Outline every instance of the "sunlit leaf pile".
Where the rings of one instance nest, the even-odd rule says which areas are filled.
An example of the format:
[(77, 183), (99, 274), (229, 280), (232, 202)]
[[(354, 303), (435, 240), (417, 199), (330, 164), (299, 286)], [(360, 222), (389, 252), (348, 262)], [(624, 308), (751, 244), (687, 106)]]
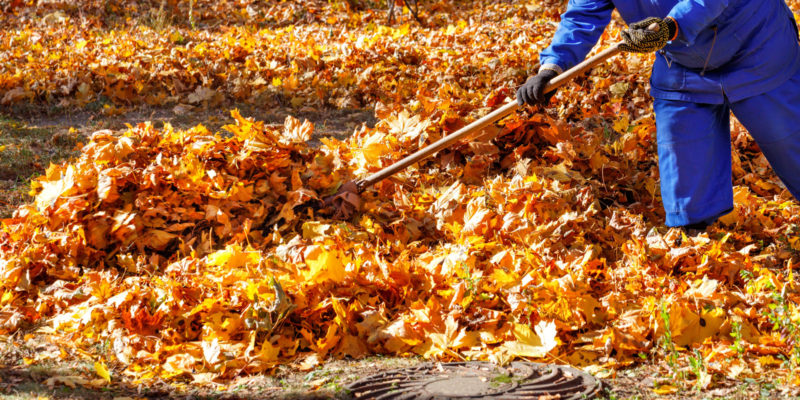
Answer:
[[(107, 99), (111, 107), (183, 103), (211, 105), (231, 99), (309, 107), (376, 105), (377, 126), (359, 128), (347, 140), (313, 139), (314, 125), (289, 117), (283, 125), (268, 125), (231, 111), (235, 122), (214, 133), (201, 126), (184, 131), (142, 123), (123, 132), (95, 131), (77, 159), (51, 168), (32, 183), (33, 201), (2, 222), (0, 234), (0, 334), (46, 333), (98, 362), (96, 371), (140, 379), (223, 381), (241, 375), (272, 371), (277, 365), (313, 366), (327, 358), (362, 357), (372, 354), (417, 355), (440, 360), (480, 359), (501, 362), (522, 358), (573, 364), (595, 372), (612, 371), (650, 358), (667, 359), (674, 352), (701, 356), (711, 376), (743, 377), (769, 372), (791, 377), (800, 363), (800, 301), (794, 269), (800, 258), (800, 207), (772, 172), (752, 140), (738, 124), (732, 132), (736, 209), (704, 233), (690, 236), (664, 227), (659, 195), (654, 123), (647, 88), (649, 58), (620, 56), (557, 93), (549, 110), (528, 109), (408, 170), (365, 191), (362, 210), (348, 221), (336, 221), (322, 200), (345, 182), (366, 176), (502, 104), (535, 65), (537, 51), (546, 44), (563, 5), (558, 2), (441, 2), (428, 4), (425, 28), (408, 19), (386, 27), (383, 11), (348, 9), (346, 2), (219, 2), (196, 3), (193, 18), (211, 28), (160, 30), (119, 21), (116, 29), (63, 3), (18, 8), (2, 18), (10, 27), (0, 32), (0, 95), (4, 104), (33, 101), (72, 106)], [(143, 4), (111, 1), (105, 13), (143, 13)], [(618, 40), (619, 22), (614, 22), (601, 43)], [(221, 12), (232, 18), (214, 25)]]

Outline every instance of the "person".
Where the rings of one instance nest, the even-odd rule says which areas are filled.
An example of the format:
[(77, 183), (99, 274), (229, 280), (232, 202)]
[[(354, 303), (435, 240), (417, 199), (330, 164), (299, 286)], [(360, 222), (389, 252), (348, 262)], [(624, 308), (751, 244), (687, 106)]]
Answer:
[[(800, 47), (794, 14), (783, 0), (570, 0), (549, 47), (540, 53), (540, 69), (516, 91), (519, 104), (546, 104), (553, 93), (543, 93), (544, 88), (552, 78), (581, 61), (596, 43), (608, 23), (615, 7), (625, 21), (636, 21), (621, 32), (624, 42), (622, 50), (636, 52), (657, 52), (650, 80), (656, 122), (661, 192), (667, 226), (703, 229), (733, 209), (730, 125), (730, 112), (735, 115), (755, 140), (772, 167), (795, 199), (800, 199)], [(655, 22), (659, 29), (647, 29)]]

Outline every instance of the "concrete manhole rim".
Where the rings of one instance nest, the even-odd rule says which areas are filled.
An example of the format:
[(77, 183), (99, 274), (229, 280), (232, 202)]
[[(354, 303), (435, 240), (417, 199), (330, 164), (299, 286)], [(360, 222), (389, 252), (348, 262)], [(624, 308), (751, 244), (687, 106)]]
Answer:
[(590, 399), (596, 397), (601, 389), (601, 382), (589, 374), (569, 366), (524, 362), (513, 362), (505, 366), (500, 366), (487, 362), (459, 362), (445, 363), (427, 362), (411, 367), (386, 371), (360, 379), (345, 386), (353, 399), (405, 399), (409, 400), (470, 399), (537, 399), (543, 396), (552, 396), (561, 400), (582, 399)]

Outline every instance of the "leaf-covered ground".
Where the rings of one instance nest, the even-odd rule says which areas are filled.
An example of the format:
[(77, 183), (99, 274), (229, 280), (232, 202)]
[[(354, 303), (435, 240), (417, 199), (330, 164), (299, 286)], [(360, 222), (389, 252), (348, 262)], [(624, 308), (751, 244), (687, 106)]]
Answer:
[[(655, 395), (690, 389), (722, 390), (721, 382), (771, 379), (787, 395), (800, 383), (800, 314), (795, 266), (800, 258), (800, 207), (774, 175), (753, 141), (737, 123), (732, 131), (736, 208), (706, 232), (690, 236), (662, 226), (653, 118), (647, 84), (650, 58), (627, 55), (618, 57), (560, 91), (546, 110), (528, 109), (365, 192), (363, 210), (348, 221), (336, 221), (321, 200), (349, 181), (388, 165), (504, 103), (536, 65), (536, 55), (548, 42), (564, 3), (555, 1), (442, 1), (424, 6), (422, 27), (406, 15), (387, 27), (384, 10), (371, 2), (119, 1), (41, 2), (34, 7), (15, 0), (0, 19), (0, 100), (9, 113), (89, 110), (100, 119), (154, 106), (179, 114), (243, 104), (252, 111), (294, 107), (296, 116), (333, 108), (373, 108), (378, 123), (361, 125), (349, 135), (316, 140), (314, 124), (288, 116), (280, 125), (231, 113), (226, 125), (183, 127), (142, 122), (125, 129), (65, 133), (60, 153), (27, 138), (38, 133), (6, 117), (0, 139), (3, 171), (47, 169), (29, 185), (32, 197), (1, 222), (0, 243), (0, 335), (12, 347), (35, 338), (50, 343), (38, 352), (0, 360), (19, 360), (28, 368), (59, 361), (78, 361), (91, 366), (48, 378), (50, 384), (98, 387), (165, 382), (175, 388), (218, 385), (283, 368), (309, 371), (333, 359), (362, 358), (376, 354), (444, 360), (531, 360), (572, 364), (604, 377), (623, 374), (628, 367), (648, 366)], [(617, 40), (621, 24), (617, 19), (604, 35), (600, 48)], [(45, 162), (62, 158), (74, 148), (75, 158), (46, 167)], [(16, 154), (34, 152), (26, 165)]]

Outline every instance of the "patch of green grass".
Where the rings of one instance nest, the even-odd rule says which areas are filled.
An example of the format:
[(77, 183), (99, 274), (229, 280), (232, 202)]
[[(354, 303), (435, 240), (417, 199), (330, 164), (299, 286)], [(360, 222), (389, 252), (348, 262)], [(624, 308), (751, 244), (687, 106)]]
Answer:
[(666, 304), (662, 303), (660, 310), (660, 316), (664, 325), (664, 333), (661, 342), (661, 346), (665, 356), (666, 362), (672, 373), (671, 379), (677, 381), (683, 381), (684, 377), (682, 371), (680, 371), (678, 364), (678, 353), (675, 347), (672, 336), (670, 316)]
[(492, 379), (493, 382), (502, 383), (511, 383), (513, 378), (509, 375), (505, 374), (499, 374), (501, 375), (494, 376)]

